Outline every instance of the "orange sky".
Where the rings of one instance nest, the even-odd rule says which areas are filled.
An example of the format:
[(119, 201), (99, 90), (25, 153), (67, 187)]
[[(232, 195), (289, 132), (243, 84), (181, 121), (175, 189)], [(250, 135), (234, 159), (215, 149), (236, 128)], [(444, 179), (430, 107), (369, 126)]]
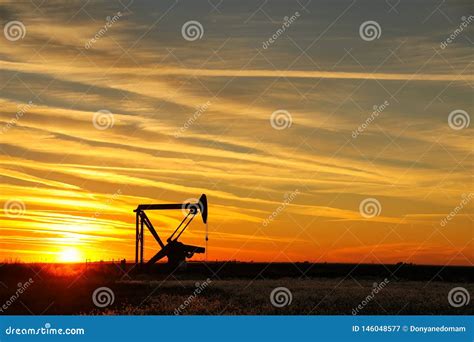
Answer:
[[(178, 203), (206, 192), (209, 199), (209, 260), (286, 261), (451, 264), (472, 265), (473, 208), (472, 201), (472, 125), (453, 130), (448, 114), (455, 112), (467, 119), (472, 111), (472, 53), (467, 30), (444, 49), (439, 46), (461, 24), (461, 16), (469, 12), (469, 4), (442, 8), (444, 15), (433, 11), (432, 4), (407, 5), (397, 13), (388, 11), (385, 3), (367, 9), (362, 5), (342, 2), (332, 7), (315, 0), (305, 9), (297, 3), (270, 3), (260, 10), (257, 4), (221, 4), (218, 12), (208, 3), (133, 3), (127, 8), (120, 4), (68, 2), (67, 6), (58, 1), (34, 8), (31, 4), (1, 3), (0, 10), (2, 29), (13, 20), (24, 24), (24, 38), (9, 40), (3, 29), (0, 38), (0, 200), (4, 209), (0, 213), (0, 259), (45, 262), (134, 258), (134, 208), (141, 203)], [(165, 239), (182, 218), (181, 211), (150, 214)], [(203, 246), (205, 227), (198, 219), (181, 238), (183, 242)], [(369, 19), (381, 24), (381, 37), (371, 41), (362, 40), (358, 28)], [(183, 39), (182, 26), (193, 19), (203, 26), (203, 37), (195, 40)], [(262, 45), (282, 27), (283, 20), (296, 12), (300, 15), (265, 49)], [(373, 198), (378, 214), (370, 218), (360, 205)], [(157, 245), (149, 235), (146, 242), (146, 258), (153, 256)], [(271, 121), (273, 112), (283, 113), (283, 122)]]

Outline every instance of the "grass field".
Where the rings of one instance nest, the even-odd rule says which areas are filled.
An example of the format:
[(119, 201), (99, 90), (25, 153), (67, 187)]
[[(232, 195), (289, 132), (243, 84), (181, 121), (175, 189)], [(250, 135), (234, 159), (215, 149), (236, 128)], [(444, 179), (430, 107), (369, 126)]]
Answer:
[[(448, 301), (448, 294), (454, 287), (462, 287), (472, 294), (474, 289), (472, 281), (473, 268), (402, 265), (376, 265), (280, 264), (211, 263), (188, 265), (188, 269), (171, 273), (167, 271), (165, 265), (159, 265), (145, 273), (130, 264), (124, 268), (117, 264), (69, 265), (34, 264), (4, 264), (0, 269), (0, 314), (54, 314), (171, 315), (175, 314), (234, 315), (262, 314), (279, 315), (285, 314), (296, 315), (300, 314), (325, 315), (340, 314), (344, 315), (401, 314), (437, 314), (458, 315), (474, 314), (471, 303), (454, 308)], [(283, 287), (288, 289), (287, 295), (276, 299), (277, 305), (272, 304), (272, 290)], [(107, 286), (106, 294), (94, 301), (94, 291)], [(17, 293), (28, 283), (28, 287)]]

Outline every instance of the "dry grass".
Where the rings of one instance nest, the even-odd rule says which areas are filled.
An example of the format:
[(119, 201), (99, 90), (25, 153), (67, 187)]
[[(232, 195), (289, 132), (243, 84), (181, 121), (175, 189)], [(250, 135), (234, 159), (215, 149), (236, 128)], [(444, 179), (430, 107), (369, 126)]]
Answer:
[[(348, 269), (352, 270), (354, 266), (320, 265), (314, 267), (315, 272), (332, 272), (328, 275), (314, 274), (303, 279), (295, 275), (283, 277), (277, 273), (289, 273), (294, 267), (282, 265), (273, 265), (273, 270), (264, 265), (236, 265), (226, 271), (222, 270), (218, 280), (208, 274), (203, 275), (201, 271), (193, 273), (188, 271), (174, 274), (158, 273), (134, 273), (127, 277), (117, 264), (87, 266), (76, 265), (4, 265), (0, 269), (0, 305), (6, 302), (16, 290), (18, 283), (23, 283), (32, 277), (35, 281), (16, 301), (0, 314), (77, 314), (150, 315), (155, 314), (172, 315), (176, 313), (184, 315), (308, 315), (351, 315), (353, 310), (372, 292), (374, 282), (381, 282), (385, 277), (376, 266), (368, 266), (363, 269), (364, 274), (344, 274)], [(424, 314), (469, 315), (474, 313), (471, 305), (455, 308), (450, 306), (447, 298), (450, 290), (458, 286), (465, 288), (473, 295), (474, 287), (470, 276), (472, 269), (444, 269), (443, 277), (438, 276), (439, 269), (410, 266), (409, 272), (397, 273), (404, 277), (395, 277), (357, 313), (362, 315), (385, 314)], [(105, 286), (113, 291), (115, 298), (113, 305), (103, 308), (96, 307), (92, 300), (93, 290)], [(290, 305), (280, 308), (274, 307), (270, 300), (270, 294), (275, 287), (286, 287), (291, 291), (293, 300)], [(197, 295), (195, 281), (202, 282), (209, 277), (212, 282)], [(261, 269), (271, 270), (268, 274), (261, 273)], [(342, 275), (334, 277), (334, 271)], [(403, 275), (410, 274), (411, 280)], [(366, 270), (371, 270), (372, 274), (367, 274)], [(419, 278), (423, 270), (426, 274)], [(449, 276), (451, 281), (444, 280)]]
[[(200, 294), (193, 298), (179, 314), (192, 315), (299, 315), (303, 314), (324, 315), (342, 314), (351, 315), (353, 310), (372, 292), (374, 280), (365, 280), (359, 281), (335, 279), (300, 280), (296, 279), (280, 279), (276, 280), (222, 280), (214, 281)], [(399, 281), (390, 283), (378, 293), (359, 313), (363, 315), (382, 314), (472, 314), (472, 307), (453, 308), (448, 304), (447, 295), (450, 289), (455, 286), (464, 286), (473, 294), (473, 286), (469, 284), (458, 284), (435, 282), (427, 284), (417, 281)], [(194, 281), (134, 281), (118, 283), (119, 288), (126, 287), (134, 292), (140, 300), (116, 306), (104, 311), (97, 310), (96, 313), (129, 315), (172, 314), (193, 295), (195, 288)], [(291, 305), (280, 308), (274, 307), (270, 301), (270, 294), (273, 289), (280, 286), (290, 289), (293, 297)]]

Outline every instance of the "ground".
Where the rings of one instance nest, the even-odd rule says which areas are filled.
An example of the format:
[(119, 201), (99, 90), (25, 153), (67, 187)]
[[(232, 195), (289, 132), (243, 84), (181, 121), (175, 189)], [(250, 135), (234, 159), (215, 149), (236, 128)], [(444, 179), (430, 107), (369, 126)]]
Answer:
[[(4, 264), (0, 269), (0, 314), (39, 314), (52, 315), (61, 314), (180, 315), (244, 315), (255, 314), (284, 315), (324, 315), (425, 314), (466, 315), (474, 313), (471, 303), (456, 307), (447, 299), (452, 288), (461, 287), (469, 294), (474, 293), (471, 267), (449, 267), (405, 265), (360, 265), (314, 264), (204, 263), (188, 264), (188, 268), (171, 272), (162, 264), (146, 271), (130, 264), (124, 265), (108, 263), (86, 265), (82, 264), (59, 265), (43, 264)], [(18, 288), (23, 288), (22, 294), (17, 292)]]

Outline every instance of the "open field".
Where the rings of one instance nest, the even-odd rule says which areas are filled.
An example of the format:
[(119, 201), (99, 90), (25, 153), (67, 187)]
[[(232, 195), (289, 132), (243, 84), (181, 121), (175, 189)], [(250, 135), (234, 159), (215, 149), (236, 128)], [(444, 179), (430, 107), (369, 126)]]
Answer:
[[(118, 314), (122, 315), (177, 314), (231, 315), (238, 314), (288, 314), (292, 315), (363, 314), (437, 314), (458, 315), (473, 314), (472, 304), (453, 307), (448, 300), (448, 293), (455, 287), (464, 287), (470, 294), (474, 292), (472, 267), (415, 266), (411, 265), (364, 265), (310, 264), (216, 263), (189, 263), (187, 269), (169, 273), (163, 263), (146, 272), (139, 271), (134, 265), (106, 264), (4, 264), (0, 269), (0, 314)], [(283, 307), (272, 306), (271, 293), (276, 287), (286, 287), (291, 294), (291, 304), (288, 296), (275, 299), (277, 304), (285, 302)], [(109, 292), (93, 300), (93, 292), (100, 287), (110, 288)]]

